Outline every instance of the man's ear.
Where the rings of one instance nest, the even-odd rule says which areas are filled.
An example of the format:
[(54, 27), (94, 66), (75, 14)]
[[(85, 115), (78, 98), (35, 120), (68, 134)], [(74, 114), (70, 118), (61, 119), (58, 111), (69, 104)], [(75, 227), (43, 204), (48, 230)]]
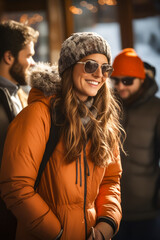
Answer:
[(6, 51), (4, 54), (4, 57), (3, 58), (5, 63), (9, 65), (12, 65), (14, 61), (14, 58), (11, 52), (10, 51)]

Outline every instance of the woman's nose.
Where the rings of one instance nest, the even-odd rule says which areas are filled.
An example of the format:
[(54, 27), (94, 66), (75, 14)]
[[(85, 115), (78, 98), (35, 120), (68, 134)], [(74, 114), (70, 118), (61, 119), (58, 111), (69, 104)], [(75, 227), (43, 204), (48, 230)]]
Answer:
[(95, 72), (92, 74), (96, 77), (103, 77), (102, 70), (100, 66), (99, 66)]

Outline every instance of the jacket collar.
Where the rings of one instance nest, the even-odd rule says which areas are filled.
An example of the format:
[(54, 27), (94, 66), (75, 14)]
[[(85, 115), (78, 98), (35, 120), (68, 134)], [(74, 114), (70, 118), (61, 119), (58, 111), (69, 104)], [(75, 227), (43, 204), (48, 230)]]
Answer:
[(45, 63), (39, 62), (31, 69), (30, 68), (28, 79), (29, 77), (28, 81), (31, 87), (34, 88), (39, 89), (42, 93), (43, 91), (44, 96), (51, 96), (56, 94), (61, 88), (61, 79), (58, 73), (58, 69), (57, 65), (50, 65), (49, 63)]
[(19, 88), (19, 85), (17, 85), (13, 83), (7, 79), (1, 76), (0, 77), (0, 86), (3, 88), (7, 88), (11, 96), (12, 95), (16, 95)]

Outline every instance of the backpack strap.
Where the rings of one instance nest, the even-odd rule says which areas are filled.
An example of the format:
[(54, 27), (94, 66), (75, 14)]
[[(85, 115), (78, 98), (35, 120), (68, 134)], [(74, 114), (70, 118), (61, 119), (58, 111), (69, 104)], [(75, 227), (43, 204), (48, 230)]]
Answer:
[(7, 114), (9, 121), (10, 122), (14, 119), (15, 115), (13, 109), (13, 104), (10, 97), (9, 90), (8, 92), (7, 88), (1, 88), (0, 86), (0, 101), (4, 107), (5, 110)]
[(46, 165), (49, 160), (49, 159), (53, 152), (59, 140), (60, 136), (60, 126), (54, 124), (51, 118), (51, 125), (49, 137), (48, 141), (46, 145), (45, 151), (40, 165), (37, 177), (35, 182), (34, 189), (35, 190), (36, 190), (40, 181), (43, 171), (44, 170)]

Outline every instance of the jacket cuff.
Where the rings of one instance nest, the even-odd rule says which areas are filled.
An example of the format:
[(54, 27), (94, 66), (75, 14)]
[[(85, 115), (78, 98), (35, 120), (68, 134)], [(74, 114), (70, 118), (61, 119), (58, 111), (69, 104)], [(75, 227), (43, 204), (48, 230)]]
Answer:
[(115, 234), (117, 229), (117, 227), (113, 219), (112, 219), (108, 217), (99, 217), (97, 220), (97, 224), (101, 222), (104, 222), (110, 225), (113, 229), (113, 234)]
[(57, 236), (54, 240), (59, 240), (61, 238), (63, 231), (63, 229), (61, 229), (61, 230)]

